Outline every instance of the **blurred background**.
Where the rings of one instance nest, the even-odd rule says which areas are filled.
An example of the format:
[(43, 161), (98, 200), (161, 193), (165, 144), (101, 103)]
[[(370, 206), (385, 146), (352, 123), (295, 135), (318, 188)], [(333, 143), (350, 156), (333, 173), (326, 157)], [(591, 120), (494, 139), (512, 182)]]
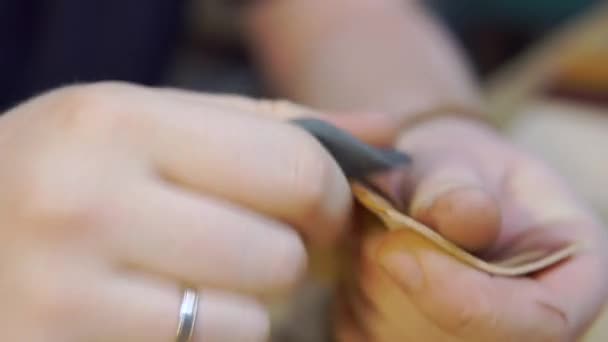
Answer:
[[(566, 176), (608, 223), (608, 25), (608, 3), (596, 0), (427, 0), (426, 5), (437, 14), (464, 48), (483, 87), (494, 119), (515, 141), (542, 156)], [(245, 42), (242, 12), (245, 1), (231, 0), (115, 0), (93, 1), (69, 0), (0, 0), (0, 109), (4, 110), (42, 91), (68, 83), (109, 79), (156, 85), (168, 85), (205, 91), (238, 93), (254, 96), (272, 96), (253, 64)], [(608, 316), (592, 328), (587, 341), (608, 341)]]

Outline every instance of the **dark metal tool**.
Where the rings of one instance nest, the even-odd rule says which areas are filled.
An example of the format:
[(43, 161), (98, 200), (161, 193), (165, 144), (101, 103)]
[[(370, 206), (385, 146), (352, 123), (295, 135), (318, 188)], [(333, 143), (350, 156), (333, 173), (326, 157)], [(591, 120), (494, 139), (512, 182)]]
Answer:
[(318, 119), (302, 118), (291, 120), (292, 123), (304, 129), (318, 139), (320, 143), (324, 146), (336, 161), (344, 173), (348, 178), (369, 184), (367, 177), (375, 173), (388, 170), (411, 162), (410, 157), (402, 152), (390, 149), (381, 149), (373, 147), (363, 142), (352, 135), (324, 121)]

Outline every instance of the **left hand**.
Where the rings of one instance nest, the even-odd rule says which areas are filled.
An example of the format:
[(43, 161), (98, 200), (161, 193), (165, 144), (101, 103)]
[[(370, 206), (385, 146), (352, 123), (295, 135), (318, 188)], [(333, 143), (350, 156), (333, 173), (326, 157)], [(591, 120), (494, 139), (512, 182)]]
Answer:
[(564, 182), (546, 165), (524, 153), (484, 126), (460, 119), (439, 119), (419, 125), (398, 138), (397, 147), (413, 155), (414, 164), (404, 192), (395, 187), (408, 204), (410, 215), (440, 232), (443, 236), (471, 251), (490, 253), (498, 248), (512, 246), (514, 239), (532, 228), (545, 228), (543, 238), (559, 237), (590, 242), (587, 250), (556, 266), (528, 277), (516, 278), (494, 277), (471, 268), (433, 249), (406, 231), (364, 235), (362, 239), (358, 267), (355, 271), (358, 279), (344, 295), (336, 323), (336, 336), (342, 341), (575, 341), (593, 321), (607, 297), (608, 267), (608, 243), (604, 231), (596, 219), (570, 191)]

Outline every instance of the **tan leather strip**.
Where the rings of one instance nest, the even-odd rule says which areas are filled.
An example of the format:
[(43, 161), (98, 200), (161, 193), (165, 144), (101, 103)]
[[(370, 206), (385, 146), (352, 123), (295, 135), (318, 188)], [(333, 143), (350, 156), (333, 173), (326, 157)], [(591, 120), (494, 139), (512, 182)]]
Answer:
[(513, 255), (503, 255), (499, 260), (487, 261), (473, 255), (444, 238), (434, 230), (395, 209), (389, 202), (359, 183), (353, 183), (352, 188), (356, 199), (366, 208), (377, 216), (389, 230), (410, 229), (436, 245), (444, 252), (470, 266), (490, 274), (505, 276), (522, 276), (527, 274), (534, 273), (551, 266), (576, 254), (584, 247), (584, 243), (575, 241), (562, 243), (558, 246), (547, 249), (542, 248), (524, 251), (519, 251)]

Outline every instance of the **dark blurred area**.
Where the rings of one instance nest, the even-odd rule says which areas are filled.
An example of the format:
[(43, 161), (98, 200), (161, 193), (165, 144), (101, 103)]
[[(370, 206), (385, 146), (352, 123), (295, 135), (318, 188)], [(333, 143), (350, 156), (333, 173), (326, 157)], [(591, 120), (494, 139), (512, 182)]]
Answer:
[[(70, 83), (113, 79), (152, 85), (167, 84), (209, 90), (238, 92), (253, 95), (260, 95), (260, 85), (238, 38), (238, 10), (244, 1), (131, 0), (127, 1), (112, 0), (96, 1), (62, 0), (1, 0), (0, 5), (0, 72), (0, 108), (5, 109), (44, 90)], [(489, 1), (477, 0), (432, 0), (427, 3), (445, 22), (466, 48), (479, 74), (484, 77), (533, 43), (541, 39), (561, 23), (597, 2), (593, 0), (526, 1), (522, 0)]]
[(2, 76), (0, 80), (0, 108), (5, 108), (37, 93), (63, 84), (110, 79), (129, 81), (146, 84), (159, 84), (165, 79), (168, 66), (173, 56), (177, 39), (181, 35), (184, 0), (114, 0), (92, 1), (70, 0), (0, 0), (0, 69)]

